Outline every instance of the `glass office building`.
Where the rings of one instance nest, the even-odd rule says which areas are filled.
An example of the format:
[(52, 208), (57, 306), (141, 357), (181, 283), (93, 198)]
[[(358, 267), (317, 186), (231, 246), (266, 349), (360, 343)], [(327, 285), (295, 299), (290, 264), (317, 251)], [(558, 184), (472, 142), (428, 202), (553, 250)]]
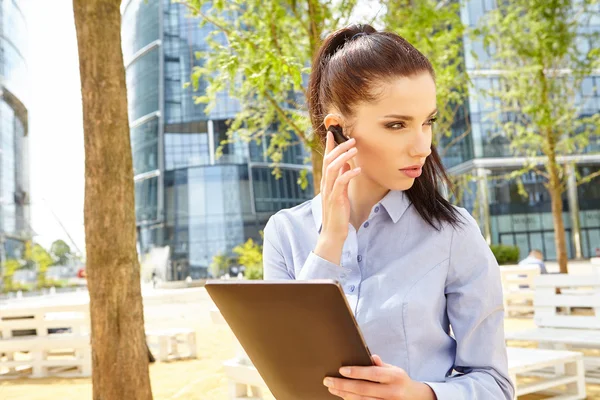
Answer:
[(144, 253), (154, 246), (170, 246), (171, 264), (167, 275), (168, 279), (200, 278), (206, 276), (213, 256), (219, 253), (231, 253), (232, 248), (250, 238), (261, 241), (260, 232), (271, 215), (282, 208), (291, 207), (313, 197), (313, 186), (303, 190), (296, 183), (303, 169), (311, 169), (303, 162), (307, 155), (301, 145), (286, 152), (282, 165), (282, 179), (276, 179), (271, 173), (270, 163), (264, 156), (266, 141), (260, 145), (237, 142), (224, 147), (222, 158), (215, 158), (215, 150), (226, 137), (228, 119), (233, 118), (240, 109), (238, 102), (225, 93), (219, 94), (217, 104), (209, 114), (204, 113), (203, 106), (194, 104), (194, 95), (201, 94), (183, 86), (190, 78), (192, 68), (203, 63), (195, 58), (195, 52), (208, 50), (205, 38), (213, 28), (209, 25), (199, 28), (199, 19), (190, 18), (187, 7), (167, 0), (124, 0), (122, 4), (122, 43), (127, 82), (130, 125), (135, 181), (136, 214), (140, 251)]
[[(522, 258), (532, 249), (542, 249), (547, 259), (556, 259), (550, 198), (541, 177), (533, 173), (523, 177), (523, 183), (528, 194), (526, 198), (519, 195), (516, 181), (496, 180), (492, 176), (506, 174), (522, 166), (525, 160), (513, 156), (509, 139), (489, 115), (498, 106), (479, 95), (482, 91), (498, 85), (499, 77), (491, 68), (486, 68), (489, 58), (482, 44), (465, 40), (465, 64), (474, 84), (464, 111), (471, 128), (471, 134), (448, 152), (444, 161), (453, 175), (469, 174), (485, 178), (478, 183), (472, 182), (469, 190), (465, 195), (461, 204), (478, 217), (480, 226), (489, 242), (516, 245), (520, 248)], [(591, 141), (583, 154), (562, 159), (562, 161), (575, 161), (574, 167), (566, 170), (571, 179), (568, 190), (563, 194), (564, 209), (563, 216), (566, 232), (568, 254), (570, 258), (591, 257), (600, 246), (600, 178), (579, 186), (573, 184), (576, 172), (585, 175), (598, 171), (600, 167), (600, 136)], [(582, 107), (582, 114), (591, 115), (600, 112), (600, 75), (591, 75), (584, 80), (577, 97)], [(461, 11), (461, 18), (466, 25), (475, 26), (483, 14), (494, 8), (495, 0), (468, 0)], [(600, 18), (594, 18), (591, 25), (582, 28), (591, 31), (600, 31)], [(477, 53), (478, 63), (473, 59), (471, 52)], [(456, 132), (465, 131), (459, 127)]]
[(17, 0), (5, 0), (0, 2), (0, 195), (0, 225), (1, 261), (11, 258), (19, 258), (22, 254), (24, 241), (31, 238), (29, 219), (28, 194), (29, 190), (27, 146), (28, 134), (27, 87), (26, 83), (27, 69), (25, 57), (26, 49), (26, 24), (24, 14)]

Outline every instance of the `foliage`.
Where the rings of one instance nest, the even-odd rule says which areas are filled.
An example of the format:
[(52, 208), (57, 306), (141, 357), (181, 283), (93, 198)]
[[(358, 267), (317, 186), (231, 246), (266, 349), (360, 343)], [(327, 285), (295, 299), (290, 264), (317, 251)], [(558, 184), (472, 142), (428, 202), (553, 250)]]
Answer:
[(238, 261), (240, 265), (246, 267), (245, 276), (248, 279), (263, 279), (263, 271), (262, 246), (250, 239), (248, 239), (245, 243), (234, 248), (233, 250), (239, 257)]
[(31, 253), (31, 260), (37, 265), (38, 269), (37, 282), (38, 280), (38, 287), (44, 285), (46, 278), (46, 274), (49, 266), (53, 265), (55, 263), (55, 259), (39, 244), (34, 244)]
[(77, 286), (77, 284), (71, 284), (66, 280), (46, 279), (42, 284), (38, 284), (38, 289), (55, 287), (53, 288), (61, 288)]
[(249, 280), (262, 280), (263, 278), (263, 271), (262, 266), (257, 266), (259, 267), (253, 267), (246, 269), (245, 274), (245, 278)]
[(9, 258), (4, 261), (2, 265), (2, 269), (3, 273), (2, 277), (3, 279), (3, 291), (7, 292), (19, 289), (14, 289), (19, 285), (15, 283), (14, 284), (13, 279), (14, 273), (23, 266), (23, 263), (18, 260), (13, 258)]
[(13, 282), (13, 277), (15, 272), (20, 269), (37, 269), (37, 287), (43, 287), (46, 280), (46, 274), (49, 266), (53, 265), (55, 260), (40, 244), (30, 241), (26, 241), (24, 244), (22, 259), (8, 258), (10, 259), (5, 260), (2, 266), (3, 274), (3, 287), (5, 291), (20, 290), (15, 288), (19, 285)]
[[(583, 29), (589, 25), (594, 12), (600, 11), (598, 0), (566, 1), (518, 0), (504, 3), (496, 10), (485, 15), (477, 32), (481, 35), (485, 46), (493, 48), (489, 68), (501, 71), (501, 78), (497, 87), (482, 91), (497, 108), (494, 116), (508, 136), (515, 154), (529, 156), (532, 160), (539, 155), (565, 155), (583, 152), (590, 143), (590, 139), (599, 135), (600, 113), (589, 115), (589, 98), (579, 99), (583, 79), (591, 74), (594, 69), (600, 67), (600, 48), (596, 45), (600, 40), (600, 32)], [(558, 165), (562, 176), (562, 166)]]
[[(211, 50), (205, 52), (197, 52), (196, 57), (204, 61), (193, 69), (191, 83), (195, 90), (201, 91), (195, 102), (207, 104), (205, 111), (209, 112), (216, 104), (217, 94), (224, 91), (240, 101), (241, 111), (234, 117), (227, 134), (229, 139), (219, 144), (224, 145), (236, 140), (260, 142), (268, 138), (267, 155), (273, 163), (275, 176), (281, 177), (279, 166), (286, 150), (297, 143), (302, 143), (312, 150), (314, 186), (318, 191), (320, 179), (320, 166), (313, 161), (322, 151), (318, 140), (308, 135), (310, 124), (303, 101), (311, 61), (321, 42), (326, 27), (332, 31), (340, 26), (345, 25), (356, 4), (357, 0), (341, 0), (335, 4), (324, 0), (287, 1), (267, 0), (235, 0), (225, 1), (187, 0), (182, 2), (190, 8), (193, 16), (201, 17), (201, 26), (208, 24), (213, 29), (206, 39)], [(299, 182), (303, 190), (309, 185), (304, 171)]]
[(491, 245), (490, 247), (499, 265), (517, 264), (519, 260), (519, 254), (520, 252), (518, 246), (511, 246), (499, 244), (500, 245)]
[[(557, 254), (561, 272), (566, 272), (566, 245), (564, 227), (562, 220), (562, 205), (561, 194), (566, 190), (567, 174), (561, 156), (577, 154), (590, 150), (592, 142), (600, 143), (600, 114), (595, 106), (590, 108), (590, 93), (580, 95), (584, 78), (600, 66), (600, 32), (590, 29), (593, 16), (598, 14), (600, 7), (598, 0), (583, 0), (575, 2), (566, 0), (549, 1), (541, 0), (516, 0), (508, 2), (498, 2), (498, 8), (484, 15), (475, 33), (480, 36), (484, 47), (490, 50), (490, 57), (483, 62), (483, 68), (497, 71), (497, 83), (480, 92), (494, 111), (490, 118), (499, 125), (499, 136), (505, 136), (514, 155), (526, 157), (524, 167), (509, 174), (507, 179), (518, 178), (530, 170), (542, 176), (552, 201)], [(585, 177), (579, 177), (579, 184), (589, 181), (600, 174), (596, 173)]]
[(229, 268), (233, 262), (232, 258), (222, 253), (213, 256), (212, 262), (209, 268), (214, 278), (218, 278), (228, 272)]
[(70, 246), (62, 240), (57, 240), (52, 243), (50, 248), (50, 252), (57, 260), (54, 264), (62, 265), (66, 265), (68, 262), (71, 255), (72, 255)]

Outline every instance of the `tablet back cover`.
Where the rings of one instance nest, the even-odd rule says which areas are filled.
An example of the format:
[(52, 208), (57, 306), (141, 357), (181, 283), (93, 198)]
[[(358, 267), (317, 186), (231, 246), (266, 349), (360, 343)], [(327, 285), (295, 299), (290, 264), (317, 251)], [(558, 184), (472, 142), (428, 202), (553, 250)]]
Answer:
[(322, 281), (208, 281), (206, 289), (261, 376), (277, 400), (331, 400), (340, 398), (330, 394), (322, 382), (325, 376), (340, 376), (338, 371), (341, 366), (363, 366), (372, 365), (370, 354), (339, 284), (328, 280)]

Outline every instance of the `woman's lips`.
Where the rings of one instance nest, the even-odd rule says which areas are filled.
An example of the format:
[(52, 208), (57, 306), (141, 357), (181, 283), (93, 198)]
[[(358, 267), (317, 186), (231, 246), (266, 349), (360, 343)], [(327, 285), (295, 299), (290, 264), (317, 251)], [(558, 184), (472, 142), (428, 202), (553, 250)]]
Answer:
[(418, 178), (422, 173), (422, 168), (420, 167), (418, 168), (413, 168), (401, 169), (400, 171), (404, 173), (406, 175), (411, 178)]

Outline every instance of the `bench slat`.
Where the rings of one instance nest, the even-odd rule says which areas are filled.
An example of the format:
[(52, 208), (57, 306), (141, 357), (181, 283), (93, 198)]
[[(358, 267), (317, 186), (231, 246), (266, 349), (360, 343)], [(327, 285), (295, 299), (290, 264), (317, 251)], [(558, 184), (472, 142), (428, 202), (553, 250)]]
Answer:
[(541, 306), (568, 307), (589, 307), (591, 308), (600, 307), (600, 292), (596, 293), (568, 294), (561, 294), (547, 295), (541, 292), (537, 292), (534, 298), (534, 303), (536, 307)]
[(540, 342), (553, 343), (561, 343), (573, 345), (582, 345), (600, 348), (600, 335), (597, 331), (584, 329), (570, 329), (548, 328), (540, 328), (542, 327), (520, 331), (509, 331), (505, 333), (506, 340), (516, 340)]
[[(565, 315), (539, 315), (536, 308), (536, 313), (534, 316), (534, 321), (538, 327), (568, 328), (593, 329), (600, 330), (600, 319), (596, 316)], [(599, 336), (600, 332), (598, 332)]]
[(542, 274), (536, 278), (536, 288), (545, 287), (592, 287), (598, 289), (600, 288), (600, 276), (592, 275), (583, 275), (561, 274)]

